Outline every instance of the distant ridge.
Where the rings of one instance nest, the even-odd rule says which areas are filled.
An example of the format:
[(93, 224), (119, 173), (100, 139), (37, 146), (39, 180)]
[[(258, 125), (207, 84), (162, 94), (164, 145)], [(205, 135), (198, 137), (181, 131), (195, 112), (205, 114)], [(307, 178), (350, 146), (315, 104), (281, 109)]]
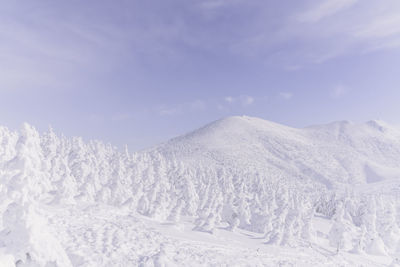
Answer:
[(386, 170), (393, 174), (393, 169), (398, 169), (400, 154), (400, 131), (384, 122), (374, 120), (363, 123), (355, 123), (347, 121), (340, 121), (322, 125), (316, 125), (300, 129), (286, 126), (258, 118), (243, 116), (234, 116), (218, 120), (190, 133), (173, 139), (153, 149), (163, 154), (176, 156), (180, 160), (195, 165), (201, 163), (211, 167), (216, 166), (243, 168), (251, 167), (260, 172), (267, 171), (272, 177), (275, 173), (286, 176), (314, 178), (316, 182), (320, 179), (333, 185), (343, 184), (364, 184), (370, 182), (365, 173), (365, 166), (373, 166), (382, 171)]

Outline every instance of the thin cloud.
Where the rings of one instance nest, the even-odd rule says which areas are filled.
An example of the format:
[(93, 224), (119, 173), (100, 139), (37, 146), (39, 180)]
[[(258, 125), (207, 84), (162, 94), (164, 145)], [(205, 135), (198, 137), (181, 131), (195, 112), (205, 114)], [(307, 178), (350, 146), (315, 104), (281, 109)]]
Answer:
[(134, 117), (132, 113), (118, 113), (114, 114), (111, 118), (112, 121), (125, 121), (133, 119)]
[(164, 116), (169, 116), (181, 114), (185, 112), (194, 112), (203, 111), (207, 108), (207, 103), (202, 100), (198, 99), (196, 100), (176, 105), (174, 106), (162, 106), (157, 108), (156, 110), (159, 115)]
[(291, 99), (293, 97), (293, 93), (289, 92), (280, 92), (279, 95), (280, 98), (287, 100)]
[(398, 35), (400, 34), (400, 13), (395, 13), (384, 17), (379, 17), (373, 20), (363, 27), (356, 32), (355, 35), (356, 37), (367, 38), (383, 38)]
[[(290, 71), (304, 68), (311, 64), (320, 64), (345, 55), (368, 53), (380, 50), (398, 49), (400, 45), (400, 2), (396, 0), (387, 0), (383, 6), (380, 2), (369, 0), (362, 1), (358, 0), (310, 0), (309, 5), (305, 7), (300, 4), (295, 8), (287, 8), (274, 28), (263, 28), (251, 35), (247, 36), (238, 42), (233, 42), (230, 48), (230, 52), (256, 60), (263, 60), (264, 64), (272, 66), (280, 65), (286, 70)], [(260, 20), (267, 24), (269, 20)]]
[(205, 102), (206, 101), (200, 100), (196, 100), (187, 104), (190, 106), (191, 110), (195, 110), (193, 111), (200, 110), (205, 110), (207, 106)]
[(224, 101), (230, 104), (234, 103), (235, 102), (235, 98), (231, 96), (228, 96), (224, 98)]
[(228, 105), (239, 104), (244, 107), (252, 105), (255, 101), (255, 98), (251, 96), (247, 95), (242, 95), (234, 97), (232, 96), (228, 96), (223, 99), (225, 103), (230, 104)]
[(310, 9), (305, 11), (297, 16), (297, 19), (302, 22), (317, 22), (323, 19), (331, 16), (339, 12), (352, 6), (358, 2), (358, 0), (325, 0), (312, 6)]
[(180, 107), (172, 107), (168, 108), (169, 107), (163, 107), (158, 110), (158, 114), (162, 116), (170, 116), (175, 115), (181, 113), (181, 111)]
[(348, 89), (348, 88), (342, 85), (338, 85), (334, 87), (331, 91), (330, 96), (335, 99), (341, 98), (342, 97), (347, 93)]
[(217, 104), (216, 106), (217, 110), (225, 112), (228, 111), (228, 108), (221, 104)]
[(201, 2), (200, 6), (205, 9), (215, 9), (224, 7), (235, 2), (237, 2), (237, 0), (207, 0), (209, 1), (205, 1)]
[(250, 96), (242, 96), (240, 97), (241, 103), (244, 106), (248, 106), (253, 104), (255, 100), (254, 97)]
[[(310, 51), (303, 51), (304, 54), (312, 54), (312, 62), (317, 63), (322, 63), (329, 60), (346, 54), (357, 53), (367, 53), (379, 50), (399, 48), (400, 44), (399, 40), (400, 34), (400, 3), (397, 1), (389, 1), (383, 6), (379, 3), (368, 0), (364, 1), (354, 0), (326, 0), (301, 13), (296, 17), (300, 24), (293, 33), (286, 36), (289, 38), (302, 38), (318, 45), (310, 45)], [(288, 27), (295, 28), (297, 27), (291, 22)]]

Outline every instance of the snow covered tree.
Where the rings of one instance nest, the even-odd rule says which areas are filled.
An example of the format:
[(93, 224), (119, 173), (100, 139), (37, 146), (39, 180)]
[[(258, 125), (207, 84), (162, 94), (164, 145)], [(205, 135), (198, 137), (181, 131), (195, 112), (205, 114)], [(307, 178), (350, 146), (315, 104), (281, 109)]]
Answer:
[(286, 217), (289, 209), (287, 204), (283, 204), (283, 205), (278, 207), (274, 212), (274, 219), (272, 223), (272, 230), (266, 236), (267, 240), (267, 244), (275, 245), (279, 245), (281, 243), (283, 234), (283, 227), (285, 224)]
[(353, 250), (352, 248), (351, 252), (357, 254), (362, 254), (365, 252), (366, 246), (366, 229), (364, 225), (362, 225), (361, 230), (360, 228), (359, 234), (355, 241), (353, 245)]
[(335, 247), (337, 254), (341, 250), (345, 248), (346, 242), (346, 227), (344, 221), (344, 211), (343, 204), (342, 202), (338, 202), (336, 206), (335, 213), (332, 218), (333, 222), (332, 226), (329, 232), (329, 244), (334, 247)]
[(386, 200), (381, 207), (379, 217), (380, 218), (379, 223), (379, 233), (385, 245), (388, 249), (395, 250), (400, 239), (400, 230), (397, 224), (396, 219), (396, 211), (395, 206), (392, 200)]
[(0, 238), (5, 246), (6, 251), (13, 256), (17, 266), (24, 264), (27, 266), (60, 266), (73, 267), (63, 248), (48, 228), (46, 220), (37, 213), (34, 206), (30, 204), (21, 205), (16, 202), (13, 202), (7, 206), (7, 208), (3, 215), (3, 224), (4, 230), (0, 234)]
[(302, 239), (311, 243), (313, 242), (315, 234), (314, 231), (313, 224), (312, 220), (313, 221), (315, 210), (312, 204), (309, 205), (311, 206), (306, 207), (302, 214), (303, 225), (302, 226), (301, 233), (301, 237)]
[(24, 203), (31, 199), (38, 199), (44, 197), (51, 187), (48, 175), (43, 171), (43, 166), (42, 164), (44, 160), (40, 143), (40, 138), (38, 132), (31, 126), (25, 123), (22, 127), (20, 135), (16, 145), (16, 155), (12, 160), (7, 163), (7, 170), (10, 171), (9, 191), (19, 194), (19, 202)]
[(172, 222), (176, 223), (180, 222), (180, 219), (183, 207), (184, 207), (184, 200), (180, 199), (179, 198), (175, 206), (171, 212), (168, 218), (168, 220), (172, 221)]
[(292, 245), (293, 243), (293, 225), (295, 221), (297, 213), (297, 211), (293, 208), (289, 208), (285, 218), (283, 229), (282, 239), (280, 241), (280, 245), (284, 245), (282, 246), (288, 245)]

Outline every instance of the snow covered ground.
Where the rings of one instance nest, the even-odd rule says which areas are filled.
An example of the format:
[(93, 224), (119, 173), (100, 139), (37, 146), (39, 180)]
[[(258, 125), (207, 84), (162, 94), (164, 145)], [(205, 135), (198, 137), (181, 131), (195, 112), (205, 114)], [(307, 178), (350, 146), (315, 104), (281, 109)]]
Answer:
[[(72, 266), (387, 266), (392, 260), (387, 257), (341, 252), (337, 253), (335, 248), (330, 246), (324, 236), (328, 236), (330, 225), (329, 219), (316, 218), (315, 223), (319, 230), (319, 236), (315, 243), (304, 247), (286, 247), (266, 245), (263, 235), (239, 229), (234, 232), (228, 231), (225, 225), (219, 226), (214, 234), (193, 231), (194, 224), (192, 218), (184, 218), (180, 224), (169, 222), (159, 222), (140, 215), (133, 215), (127, 210), (101, 205), (90, 205), (78, 209), (73, 206), (50, 206), (42, 207), (42, 216), (48, 218), (48, 224), (46, 228), (53, 233), (52, 239), (56, 237), (69, 259)], [(31, 232), (28, 234), (41, 236), (43, 229), (36, 229), (39, 233)], [(48, 237), (43, 236), (41, 241), (49, 243)], [(55, 248), (48, 247), (49, 254)], [(63, 264), (59, 266), (68, 266), (68, 262)]]
[(97, 141), (85, 142), (79, 138), (70, 139), (57, 135), (51, 130), (41, 135), (26, 123), (19, 133), (0, 128), (0, 266), (266, 266), (400, 266), (396, 261), (400, 254), (400, 203), (399, 199), (400, 179), (400, 130), (377, 120), (361, 124), (338, 122), (326, 125), (297, 129), (251, 117), (231, 117), (209, 124), (203, 128), (145, 151), (134, 153), (120, 152), (115, 148)]

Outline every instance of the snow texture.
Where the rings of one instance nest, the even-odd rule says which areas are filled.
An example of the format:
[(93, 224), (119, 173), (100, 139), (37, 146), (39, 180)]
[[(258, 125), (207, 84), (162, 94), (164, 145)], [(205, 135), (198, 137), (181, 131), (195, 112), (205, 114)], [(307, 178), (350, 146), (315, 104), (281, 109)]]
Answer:
[(55, 134), (53, 130), (40, 134), (30, 125), (24, 124), (18, 133), (0, 126), (0, 266), (286, 266), (399, 266), (400, 247), (400, 203), (399, 198), (400, 180), (400, 130), (378, 120), (359, 124), (344, 121), (298, 129), (251, 117), (230, 117), (212, 123), (200, 129), (145, 151), (130, 153), (126, 149), (122, 152), (110, 145), (97, 141), (84, 142), (81, 138), (68, 138)]

